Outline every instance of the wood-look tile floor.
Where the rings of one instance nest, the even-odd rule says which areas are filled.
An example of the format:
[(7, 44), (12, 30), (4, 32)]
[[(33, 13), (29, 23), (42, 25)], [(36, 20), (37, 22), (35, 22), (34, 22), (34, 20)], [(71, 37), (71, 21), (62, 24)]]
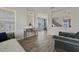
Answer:
[(25, 50), (25, 51), (30, 52), (53, 52), (54, 50), (54, 41), (51, 35), (47, 35), (47, 32), (45, 31), (39, 31), (37, 36), (30, 37), (25, 39), (19, 40), (19, 42), (21, 45)]

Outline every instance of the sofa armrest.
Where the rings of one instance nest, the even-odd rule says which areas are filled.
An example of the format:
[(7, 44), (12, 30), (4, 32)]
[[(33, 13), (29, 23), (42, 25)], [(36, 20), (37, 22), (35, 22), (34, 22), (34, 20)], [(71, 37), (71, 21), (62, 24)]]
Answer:
[(75, 51), (76, 52), (77, 51), (78, 53), (79, 49), (79, 39), (66, 37), (62, 36), (60, 36), (54, 35), (53, 37), (55, 40), (55, 48), (57, 49), (58, 48), (66, 50), (64, 51), (74, 52)]
[(0, 43), (0, 52), (24, 52), (26, 51), (22, 48), (24, 47), (21, 47), (21, 46), (16, 39), (12, 39), (8, 40), (4, 42)]
[(62, 50), (65, 50), (63, 51), (62, 52), (68, 51), (66, 52), (79, 52), (79, 44), (74, 43), (66, 41), (60, 40), (55, 40), (55, 49), (59, 52), (61, 52), (59, 49), (59, 51), (57, 50), (58, 48)]
[(79, 43), (79, 39), (67, 37), (61, 36), (53, 35), (54, 40), (55, 39), (67, 41), (72, 42)]

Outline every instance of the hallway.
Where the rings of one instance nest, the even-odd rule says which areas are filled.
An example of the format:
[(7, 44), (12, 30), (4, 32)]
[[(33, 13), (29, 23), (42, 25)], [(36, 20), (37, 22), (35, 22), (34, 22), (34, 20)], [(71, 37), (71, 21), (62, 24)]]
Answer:
[(53, 52), (54, 50), (54, 41), (52, 37), (52, 36), (47, 35), (47, 32), (45, 31), (39, 31), (38, 34), (38, 36), (35, 36), (31, 37), (21, 40), (19, 40), (19, 42), (23, 47), (25, 50), (25, 51), (30, 52)]

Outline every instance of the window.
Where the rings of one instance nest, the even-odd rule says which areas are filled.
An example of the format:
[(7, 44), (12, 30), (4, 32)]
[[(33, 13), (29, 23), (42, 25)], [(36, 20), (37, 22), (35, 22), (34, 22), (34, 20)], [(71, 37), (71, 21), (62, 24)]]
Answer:
[(64, 27), (66, 28), (70, 28), (71, 26), (71, 19), (64, 19)]

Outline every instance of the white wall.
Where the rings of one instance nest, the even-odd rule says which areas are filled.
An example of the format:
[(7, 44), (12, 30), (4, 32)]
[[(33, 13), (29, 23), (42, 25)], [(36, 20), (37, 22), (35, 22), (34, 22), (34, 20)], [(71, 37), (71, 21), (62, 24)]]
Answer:
[[(34, 11), (34, 27), (37, 28), (38, 26), (37, 22), (38, 24), (37, 17), (42, 17), (46, 19), (47, 19), (47, 25), (49, 34), (56, 34), (60, 31), (74, 32), (75, 32), (79, 31), (79, 25), (78, 27), (79, 23), (79, 8), (73, 8), (75, 7), (71, 8), (72, 11), (71, 12), (72, 26), (72, 28), (66, 29), (62, 28), (64, 27), (59, 28), (61, 27), (56, 28), (52, 28), (51, 25), (52, 23), (51, 18), (52, 16), (50, 11), (50, 9), (48, 13), (44, 13), (33, 9)], [(25, 27), (29, 26), (28, 25), (27, 22), (28, 24), (27, 12), (26, 8), (20, 7), (15, 7), (11, 8), (13, 7), (9, 8), (9, 7), (7, 8), (12, 9), (16, 11), (16, 35), (18, 39), (22, 39), (23, 37), (24, 26)], [(64, 15), (64, 12), (61, 12), (61, 13), (54, 15), (56, 16), (60, 16)], [(61, 20), (60, 22), (62, 23)], [(70, 11), (70, 10), (69, 9), (69, 11)], [(32, 22), (33, 22), (33, 21), (32, 20)]]
[[(29, 20), (27, 16), (27, 9), (29, 8), (23, 7), (6, 7), (9, 9), (15, 10), (16, 12), (16, 36), (17, 40), (22, 39), (23, 39), (23, 32), (25, 27), (28, 27), (28, 20)], [(32, 22), (34, 25), (33, 25), (36, 29), (38, 26), (37, 16), (38, 17), (42, 17), (46, 19), (47, 21), (47, 27), (48, 25), (48, 13), (45, 13), (38, 11), (39, 10), (35, 8), (35, 11), (34, 9), (32, 10), (34, 13), (34, 17)], [(40, 8), (39, 7), (39, 9), (40, 9)], [(42, 10), (41, 9), (41, 11), (42, 11)], [(44, 10), (43, 9), (43, 11), (44, 11)], [(33, 23), (33, 22), (34, 22), (35, 23)]]
[(73, 31), (77, 31), (75, 32), (79, 31), (79, 7), (74, 7), (74, 11), (73, 15), (74, 17), (72, 23), (73, 27)]
[(24, 27), (28, 25), (26, 25), (27, 19), (26, 13), (27, 14), (26, 8), (20, 7), (8, 7), (8, 9), (11, 9), (16, 11), (16, 36), (17, 40), (22, 39), (23, 39), (23, 35)]
[[(70, 14), (71, 15), (69, 15), (71, 19), (71, 26), (73, 27), (65, 29), (64, 27), (54, 27), (56, 28), (50, 27), (49, 29), (49, 34), (54, 35), (52, 34), (56, 35), (55, 34), (57, 35), (59, 31), (72, 32), (76, 33), (77, 32), (79, 31), (79, 8), (77, 7), (72, 7), (74, 8), (70, 8), (70, 11), (68, 7), (67, 9), (67, 13), (69, 10)], [(55, 9), (53, 12), (56, 10), (57, 10), (56, 12), (57, 13), (52, 16), (56, 17), (60, 16), (58, 17), (63, 16), (67, 16), (68, 14), (65, 15), (66, 12), (64, 12), (66, 11), (62, 12), (64, 9), (60, 12), (57, 12), (58, 10), (59, 8)], [(50, 22), (50, 26), (51, 26), (51, 21)], [(60, 23), (62, 23), (61, 20)], [(53, 19), (49, 19), (51, 20)], [(65, 10), (66, 10), (66, 9), (65, 8)], [(60, 10), (59, 9), (59, 11), (60, 11)]]

